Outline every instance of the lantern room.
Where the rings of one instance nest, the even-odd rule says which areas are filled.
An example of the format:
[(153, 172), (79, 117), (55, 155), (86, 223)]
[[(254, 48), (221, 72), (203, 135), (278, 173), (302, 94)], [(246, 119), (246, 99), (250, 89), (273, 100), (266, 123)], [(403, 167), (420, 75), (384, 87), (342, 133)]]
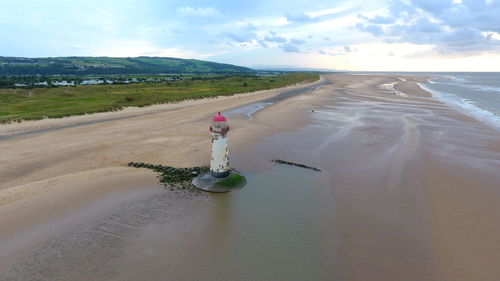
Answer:
[(229, 126), (225, 117), (221, 115), (221, 114), (219, 111), (218, 113), (213, 119), (210, 127), (210, 131), (214, 133), (222, 134), (226, 134), (229, 129)]

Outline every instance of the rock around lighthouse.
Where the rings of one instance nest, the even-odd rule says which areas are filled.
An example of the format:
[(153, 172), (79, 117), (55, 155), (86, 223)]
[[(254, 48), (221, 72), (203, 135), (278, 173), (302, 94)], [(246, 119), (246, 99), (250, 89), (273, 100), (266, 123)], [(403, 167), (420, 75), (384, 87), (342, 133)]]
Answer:
[(226, 192), (243, 187), (245, 185), (246, 181), (245, 177), (233, 169), (230, 168), (229, 164), (228, 141), (227, 135), (229, 130), (229, 126), (225, 117), (219, 112), (212, 120), (210, 125), (211, 141), (211, 149), (210, 172), (200, 175), (193, 179), (193, 184), (198, 188), (205, 191), (214, 192)]

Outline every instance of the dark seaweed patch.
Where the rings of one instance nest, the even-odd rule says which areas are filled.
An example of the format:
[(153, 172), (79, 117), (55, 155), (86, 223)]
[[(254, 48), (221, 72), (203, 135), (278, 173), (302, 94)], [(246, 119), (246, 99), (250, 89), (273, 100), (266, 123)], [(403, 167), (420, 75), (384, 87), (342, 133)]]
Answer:
[(279, 164), (283, 164), (287, 165), (294, 166), (302, 168), (309, 169), (320, 172), (321, 170), (317, 168), (309, 166), (302, 164), (286, 161), (278, 159), (273, 160), (271, 161)]
[(199, 192), (197, 188), (191, 183), (192, 179), (196, 177), (201, 174), (209, 171), (209, 166), (204, 166), (185, 168), (177, 168), (169, 166), (159, 165), (137, 162), (130, 162), (127, 166), (138, 168), (145, 168), (150, 169), (158, 173), (158, 179), (163, 185), (171, 190), (178, 189), (176, 190), (194, 191)]

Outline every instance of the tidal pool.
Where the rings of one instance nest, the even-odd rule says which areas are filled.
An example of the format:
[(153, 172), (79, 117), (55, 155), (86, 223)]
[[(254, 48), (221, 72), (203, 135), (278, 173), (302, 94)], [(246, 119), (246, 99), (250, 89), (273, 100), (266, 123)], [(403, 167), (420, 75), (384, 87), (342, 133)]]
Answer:
[(211, 196), (208, 208), (203, 211), (207, 213), (205, 234), (208, 238), (206, 243), (214, 243), (218, 246), (197, 254), (202, 254), (210, 265), (206, 275), (211, 280), (335, 280), (334, 254), (335, 238), (333, 223), (334, 217), (334, 206), (325, 203), (330, 195), (318, 172), (311, 171), (295, 167), (276, 165), (272, 170), (259, 173), (245, 173), (248, 183), (243, 189), (224, 195)]
[(333, 200), (324, 179), (320, 173), (301, 168), (276, 165), (269, 170), (257, 173), (244, 173), (247, 179), (247, 184), (244, 188), (224, 194), (212, 194), (190, 209), (191, 215), (182, 215), (173, 223), (152, 223), (142, 229), (142, 233), (135, 237), (123, 251), (124, 255), (108, 264), (113, 268), (134, 264), (134, 268), (118, 273), (116, 280), (133, 280), (137, 278), (144, 278), (148, 280), (159, 280), (164, 277), (173, 280), (337, 280), (336, 251), (338, 236), (335, 232), (334, 222), (335, 218)]

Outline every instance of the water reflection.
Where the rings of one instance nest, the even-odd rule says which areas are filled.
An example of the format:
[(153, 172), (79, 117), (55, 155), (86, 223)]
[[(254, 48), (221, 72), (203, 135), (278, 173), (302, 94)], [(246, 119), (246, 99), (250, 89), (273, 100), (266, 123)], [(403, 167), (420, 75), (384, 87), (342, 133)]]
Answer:
[(319, 173), (298, 168), (278, 165), (269, 171), (261, 173), (247, 173), (248, 184), (245, 188), (226, 194), (215, 194), (210, 196), (210, 206), (203, 211), (207, 213), (205, 227), (203, 231), (208, 243), (212, 243), (211, 251), (205, 252), (212, 265), (205, 274), (210, 280), (224, 278), (234, 280), (246, 280), (241, 276), (247, 276), (249, 280), (311, 280), (330, 280), (335, 275), (332, 258), (332, 248), (325, 245), (324, 240), (335, 239), (332, 230), (332, 204), (325, 204), (325, 185), (321, 183)]

